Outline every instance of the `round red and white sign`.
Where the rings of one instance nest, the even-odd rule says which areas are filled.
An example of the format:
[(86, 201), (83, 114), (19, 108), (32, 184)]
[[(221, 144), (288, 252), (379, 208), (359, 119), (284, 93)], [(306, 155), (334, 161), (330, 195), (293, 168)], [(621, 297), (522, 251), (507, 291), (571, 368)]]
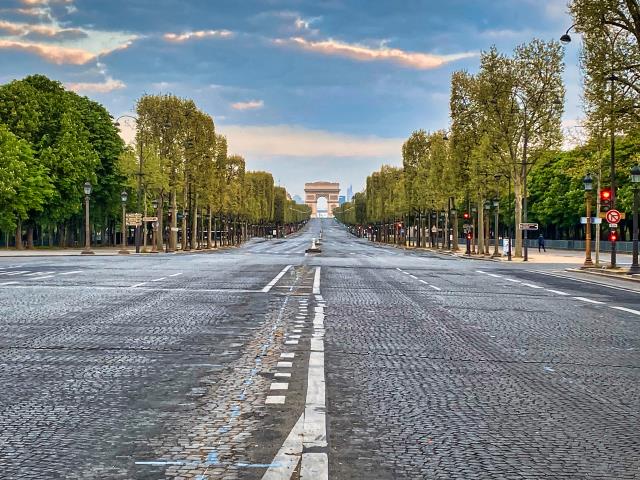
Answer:
[(609, 210), (606, 215), (606, 218), (609, 223), (616, 224), (620, 222), (621, 216), (620, 212), (616, 210)]

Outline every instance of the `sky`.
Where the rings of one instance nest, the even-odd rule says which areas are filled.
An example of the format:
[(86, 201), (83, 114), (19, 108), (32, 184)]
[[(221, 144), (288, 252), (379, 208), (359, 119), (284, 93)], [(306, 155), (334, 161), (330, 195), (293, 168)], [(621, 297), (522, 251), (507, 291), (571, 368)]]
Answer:
[[(478, 71), (480, 53), (494, 45), (508, 54), (516, 46), (536, 38), (557, 39), (572, 23), (565, 0), (0, 0), (0, 84), (39, 72), (62, 82), (66, 87), (104, 104), (114, 117), (133, 112), (136, 100), (143, 94), (169, 93), (194, 99), (198, 107), (212, 116), (218, 132), (227, 136), (230, 152), (244, 156), (248, 170), (267, 170), (292, 195), (302, 195), (305, 181), (340, 181), (343, 195), (350, 184), (356, 192), (363, 188), (367, 176), (384, 164), (401, 165), (401, 145), (414, 129), (439, 130), (449, 126), (448, 102), (451, 73), (458, 70)], [(564, 123), (569, 132), (582, 116), (578, 41), (565, 46), (565, 81), (567, 89)]]

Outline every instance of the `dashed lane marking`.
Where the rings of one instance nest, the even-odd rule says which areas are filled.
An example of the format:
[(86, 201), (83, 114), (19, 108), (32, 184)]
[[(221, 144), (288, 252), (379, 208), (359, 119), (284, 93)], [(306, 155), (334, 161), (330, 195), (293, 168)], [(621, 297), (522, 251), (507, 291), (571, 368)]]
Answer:
[(574, 296), (571, 298), (578, 300), (594, 304), (604, 304), (605, 302), (594, 300), (588, 298), (576, 296)]
[(46, 276), (33, 277), (30, 279), (34, 280), (38, 280), (52, 278), (55, 276), (53, 275), (44, 275)]
[(267, 293), (271, 290), (271, 289), (285, 274), (292, 266), (293, 265), (286, 265), (288, 266), (284, 267), (282, 271), (262, 289), (262, 292)]
[(570, 280), (575, 282), (599, 286), (611, 289), (624, 291), (636, 294), (640, 294), (640, 291), (628, 288), (611, 285), (606, 283), (589, 280), (579, 279), (571, 276), (554, 273), (535, 270), (527, 270), (528, 272), (533, 273)]
[(147, 284), (147, 282), (143, 282), (141, 283), (135, 284), (130, 287), (131, 288), (136, 288)]
[(10, 281), (8, 282), (0, 283), (0, 286), (15, 285), (20, 283), (15, 281)]
[(270, 390), (288, 390), (289, 383), (279, 382), (275, 382), (270, 384)]
[(610, 306), (610, 308), (622, 311), (629, 313), (635, 314), (636, 315), (640, 315), (640, 311), (624, 307), (616, 306)]
[(69, 275), (74, 274), (81, 273), (83, 272), (79, 270), (77, 271), (63, 272), (59, 274), (61, 275)]
[(161, 281), (166, 279), (166, 277), (162, 277), (160, 278), (151, 280), (152, 282), (156, 282)]
[(320, 294), (320, 281), (321, 267), (317, 266), (315, 270), (313, 285), (313, 294), (315, 295)]
[(278, 396), (274, 395), (272, 396), (267, 396), (266, 401), (265, 399), (265, 404), (284, 404), (286, 399), (286, 396)]
[(523, 283), (519, 280), (518, 280), (510, 278), (505, 278), (505, 280), (506, 280), (513, 283)]
[(184, 274), (182, 272), (178, 272), (180, 273), (177, 273), (169, 275), (169, 277), (174, 277), (179, 276)]
[(546, 291), (557, 294), (563, 296), (568, 296), (569, 294), (565, 292), (557, 290), (551, 289), (546, 289)]
[(49, 275), (56, 272), (52, 271), (49, 271), (47, 272), (36, 272), (30, 273), (24, 276), (34, 276), (45, 275)]
[(523, 286), (525, 286), (536, 289), (542, 289), (543, 287), (541, 286), (528, 283), (522, 283)]
[(433, 285), (429, 285), (429, 287), (437, 291), (441, 291), (441, 288), (438, 287)]

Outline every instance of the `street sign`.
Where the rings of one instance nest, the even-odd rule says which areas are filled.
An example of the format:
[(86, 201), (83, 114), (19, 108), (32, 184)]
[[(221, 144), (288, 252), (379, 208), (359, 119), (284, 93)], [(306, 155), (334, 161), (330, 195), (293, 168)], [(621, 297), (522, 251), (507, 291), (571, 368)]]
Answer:
[[(602, 219), (606, 219), (607, 217), (608, 212), (600, 212), (598, 216)], [(626, 218), (626, 214), (623, 212), (618, 212), (620, 215), (620, 219), (622, 219), (622, 220)]]
[[(602, 223), (602, 219), (601, 218), (591, 217), (591, 224), (600, 224)], [(581, 217), (581, 224), (586, 224), (587, 222), (587, 217)]]
[(127, 226), (138, 226), (142, 225), (142, 214), (136, 213), (127, 213), (125, 216), (125, 222)]
[(611, 223), (615, 223), (617, 224), (621, 218), (621, 215), (619, 211), (615, 210), (611, 209), (613, 210), (609, 210), (606, 214), (606, 219), (611, 225)]
[(158, 217), (156, 216), (147, 216), (149, 217), (144, 217), (143, 220), (145, 222), (156, 222), (158, 221)]
[(616, 223), (609, 223), (609, 227), (612, 228), (617, 228), (618, 226), (618, 224)]
[(522, 230), (531, 230), (535, 231), (538, 230), (538, 224), (536, 223), (520, 223), (519, 225), (519, 229)]

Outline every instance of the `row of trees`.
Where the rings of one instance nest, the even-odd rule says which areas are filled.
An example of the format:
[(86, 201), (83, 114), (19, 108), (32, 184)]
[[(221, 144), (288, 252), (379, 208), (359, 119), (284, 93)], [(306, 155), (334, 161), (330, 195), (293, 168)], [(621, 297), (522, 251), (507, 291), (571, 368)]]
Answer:
[(105, 245), (117, 243), (116, 233), (122, 231), (121, 192), (128, 192), (126, 210), (158, 217), (157, 238), (165, 237), (171, 250), (177, 248), (179, 231), (183, 248), (198, 248), (220, 239), (226, 243), (235, 243), (247, 237), (277, 230), (280, 234), (307, 220), (310, 214), (308, 207), (294, 203), (283, 188), (274, 186), (273, 177), (268, 172), (247, 172), (243, 157), (228, 154), (226, 138), (216, 133), (213, 119), (197, 108), (193, 101), (169, 95), (143, 97), (137, 102), (135, 119), (136, 137), (134, 146), (125, 145), (111, 116), (102, 105), (64, 89), (60, 83), (38, 74), (0, 86), (0, 231), (14, 233), (16, 246), (53, 245), (65, 246), (78, 243), (82, 235), (83, 184), (87, 181), (92, 184), (91, 203), (91, 220), (96, 240)]
[[(580, 216), (584, 214), (584, 193), (582, 179), (588, 171), (597, 178), (598, 188), (609, 185), (617, 192), (618, 209), (631, 211), (632, 189), (628, 179), (630, 167), (636, 163), (640, 136), (637, 126), (640, 52), (638, 48), (640, 12), (634, 2), (619, 0), (574, 0), (571, 5), (577, 29), (584, 37), (582, 58), (585, 71), (585, 123), (580, 129), (581, 146), (570, 151), (560, 151), (564, 136), (561, 127), (564, 99), (562, 47), (559, 42), (535, 40), (520, 46), (509, 57), (493, 48), (481, 55), (479, 71), (475, 74), (460, 70), (452, 75), (450, 103), (451, 126), (449, 131), (426, 132), (422, 130), (414, 131), (402, 147), (402, 168), (386, 167), (368, 177), (365, 192), (336, 213), (349, 224), (370, 225), (386, 239), (402, 225), (417, 225), (418, 241), (427, 242), (433, 218), (445, 213), (441, 229), (453, 227), (457, 234), (459, 212), (476, 210), (476, 237), (481, 251), (487, 250), (484, 232), (489, 231), (486, 204), (500, 201), (502, 225), (511, 227), (515, 236), (515, 255), (522, 254), (522, 232), (516, 228), (518, 223), (530, 221), (541, 223), (546, 234), (558, 238), (574, 238), (581, 235)], [(622, 222), (623, 236), (630, 237), (628, 225)]]

